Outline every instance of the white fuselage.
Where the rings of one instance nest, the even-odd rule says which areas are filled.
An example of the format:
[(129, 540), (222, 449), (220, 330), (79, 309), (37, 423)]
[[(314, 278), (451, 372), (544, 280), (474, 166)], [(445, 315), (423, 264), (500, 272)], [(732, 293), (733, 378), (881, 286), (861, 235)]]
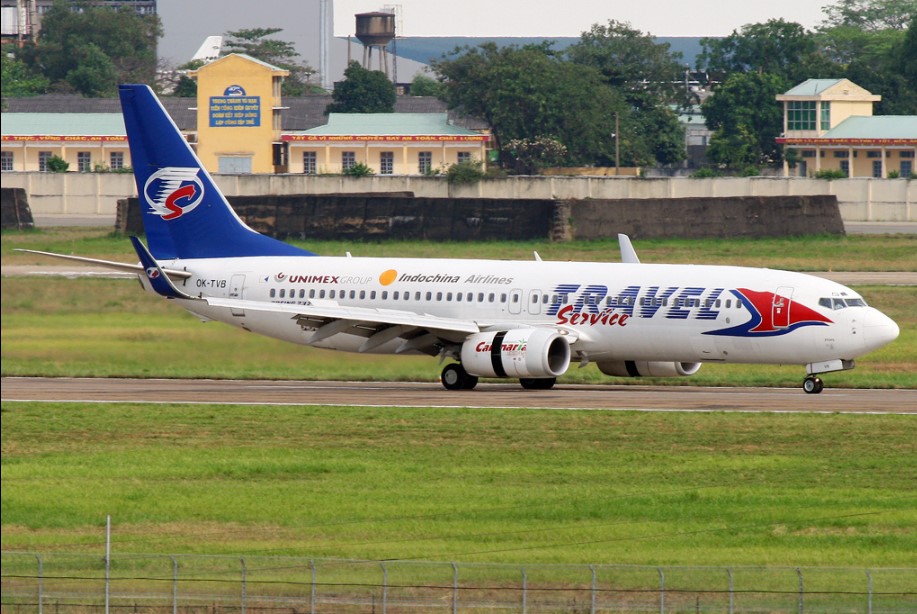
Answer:
[[(429, 315), (475, 323), (482, 330), (551, 326), (569, 333), (573, 352), (581, 359), (593, 361), (619, 360), (804, 364), (836, 359), (852, 359), (887, 343), (899, 333), (896, 325), (882, 313), (865, 305), (861, 297), (849, 288), (818, 277), (785, 271), (723, 266), (523, 261), (325, 257), (260, 257), (162, 261), (164, 268), (185, 269), (193, 275), (177, 285), (190, 296), (236, 299), (257, 304), (357, 307)], [(347, 351), (358, 351), (366, 339), (345, 332), (310, 342), (311, 332), (286, 313), (209, 306), (198, 301), (179, 300), (186, 308), (203, 317), (227, 323), (282, 340)], [(399, 345), (395, 341), (372, 348), (374, 352), (394, 352)], [(462, 343), (461, 333), (452, 341)]]

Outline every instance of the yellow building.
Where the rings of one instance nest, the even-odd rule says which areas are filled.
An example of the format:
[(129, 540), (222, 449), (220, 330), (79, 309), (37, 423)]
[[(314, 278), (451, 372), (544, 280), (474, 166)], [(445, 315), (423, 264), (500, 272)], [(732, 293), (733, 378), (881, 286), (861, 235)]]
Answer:
[(197, 79), (197, 133), (189, 138), (195, 145), (196, 153), (208, 171), (220, 173), (264, 173), (285, 172), (284, 148), (281, 137), (282, 82), (289, 72), (243, 54), (229, 54), (192, 72), (190, 76)]
[(812, 176), (821, 171), (841, 171), (849, 177), (870, 177), (883, 178), (891, 176), (909, 177), (915, 172), (914, 161), (917, 148), (917, 116), (873, 116), (873, 104), (882, 98), (845, 79), (809, 79), (776, 98), (784, 104), (784, 133), (777, 141), (785, 147), (784, 176), (792, 174), (786, 158), (793, 153), (798, 161), (792, 175)]
[(3, 172), (24, 171), (49, 171), (48, 164), (53, 156), (67, 161), (70, 171), (87, 172), (110, 170), (117, 171), (130, 165), (130, 157), (123, 119), (120, 113), (3, 113), (2, 150), (0, 154), (0, 168)]
[(331, 113), (327, 124), (302, 132), (286, 134), (282, 137), (289, 147), (289, 172), (311, 174), (338, 174), (357, 164), (364, 164), (380, 175), (424, 175), (460, 162), (473, 161), (485, 163), (488, 139), (487, 135), (450, 124), (446, 113)]

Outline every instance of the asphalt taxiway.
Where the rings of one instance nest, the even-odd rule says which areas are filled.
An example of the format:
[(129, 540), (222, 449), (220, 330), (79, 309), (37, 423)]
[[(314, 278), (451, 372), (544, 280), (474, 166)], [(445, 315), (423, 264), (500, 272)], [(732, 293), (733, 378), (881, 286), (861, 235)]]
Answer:
[(844, 413), (889, 413), (917, 415), (917, 390), (853, 389), (827, 388), (820, 395), (806, 394), (799, 388), (718, 388), (686, 386), (596, 385), (559, 385), (548, 391), (525, 390), (514, 383), (482, 383), (473, 391), (447, 391), (438, 383), (238, 380), (69, 378), (6, 377), (0, 380), (0, 396), (3, 402), (22, 401), (60, 401), (86, 403), (105, 403), (122, 402), (142, 404), (297, 405), (315, 405), (353, 407), (512, 408), (571, 410), (755, 412)]

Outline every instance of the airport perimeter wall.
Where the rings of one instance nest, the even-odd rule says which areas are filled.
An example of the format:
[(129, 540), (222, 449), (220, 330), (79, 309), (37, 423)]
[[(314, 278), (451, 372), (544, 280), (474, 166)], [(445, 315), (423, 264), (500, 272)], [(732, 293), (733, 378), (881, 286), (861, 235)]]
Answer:
[[(842, 219), (848, 222), (917, 222), (917, 180), (858, 178), (834, 180), (765, 177), (733, 178), (533, 177), (512, 177), (486, 180), (470, 185), (450, 185), (443, 177), (394, 176), (357, 178), (327, 175), (216, 175), (214, 179), (227, 196), (322, 194), (411, 193), (418, 197), (436, 198), (531, 199), (542, 200), (720, 198), (827, 195), (836, 196)], [(33, 215), (116, 215), (117, 200), (137, 195), (133, 175), (117, 173), (3, 173), (3, 188), (21, 187), (26, 191)]]
[[(398, 239), (436, 241), (499, 240), (535, 240), (549, 238), (556, 241), (602, 239), (624, 233), (635, 239), (676, 237), (685, 238), (768, 237), (797, 236), (811, 234), (844, 234), (844, 227), (834, 195), (717, 198), (574, 199), (562, 200), (536, 199), (440, 198), (418, 197), (402, 194), (342, 195), (227, 196), (238, 215), (255, 230), (281, 239), (370, 240)], [(129, 234), (142, 234), (143, 228), (138, 198), (120, 200), (116, 224), (116, 229)]]

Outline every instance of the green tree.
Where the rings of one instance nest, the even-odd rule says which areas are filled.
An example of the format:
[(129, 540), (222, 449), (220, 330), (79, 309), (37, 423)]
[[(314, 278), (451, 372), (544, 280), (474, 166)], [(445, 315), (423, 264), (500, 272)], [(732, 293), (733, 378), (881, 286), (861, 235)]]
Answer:
[(917, 1), (913, 0), (835, 0), (835, 4), (827, 7), (823, 10), (827, 17), (824, 23), (826, 29), (837, 27), (852, 27), (863, 31), (872, 32), (887, 30), (904, 31), (917, 13)]
[(841, 0), (836, 6), (825, 9), (828, 17), (817, 34), (820, 46), (824, 48), (838, 67), (837, 76), (843, 76), (883, 98), (875, 107), (876, 114), (917, 114), (917, 92), (912, 77), (917, 43), (907, 44), (913, 30), (911, 26), (917, 18), (917, 0)]
[(514, 139), (554, 138), (565, 146), (569, 154), (565, 165), (606, 164), (611, 160), (611, 135), (615, 110), (626, 115), (627, 107), (623, 99), (604, 84), (602, 77), (596, 69), (564, 61), (547, 44), (497, 48), (495, 43), (485, 43), (477, 47), (459, 49), (433, 64), (434, 70), (445, 87), (445, 98), (450, 108), (485, 121), (491, 126), (495, 147), (507, 162), (505, 144)]
[(781, 104), (776, 101), (776, 96), (787, 89), (786, 83), (778, 75), (751, 72), (733, 74), (704, 102), (702, 109), (708, 127), (714, 132), (708, 152), (708, 157), (715, 162), (735, 168), (741, 168), (749, 165), (774, 164), (781, 160), (781, 151), (775, 140), (782, 132), (783, 122), (783, 112)]
[(411, 84), (410, 91), (410, 95), (415, 96), (432, 96), (442, 98), (444, 95), (444, 87), (437, 80), (420, 73), (418, 73), (414, 78)]
[(4, 45), (0, 54), (0, 62), (2, 62), (2, 74), (0, 74), (0, 87), (2, 87), (2, 97), (20, 97), (36, 95), (46, 92), (49, 85), (48, 79), (34, 72), (19, 56), (18, 50), (15, 45)]
[(338, 84), (332, 95), (333, 102), (326, 107), (326, 113), (390, 113), (394, 112), (396, 97), (394, 85), (383, 72), (364, 69), (358, 62), (351, 61), (344, 73), (345, 80)]
[(73, 89), (88, 96), (108, 96), (116, 93), (116, 84), (120, 82), (153, 83), (156, 75), (156, 43), (162, 32), (161, 24), (157, 15), (140, 15), (130, 8), (113, 9), (84, 2), (74, 7), (69, 3), (58, 0), (43, 16), (39, 42), (23, 49), (23, 58), (32, 69), (44, 75), (56, 89)]
[(634, 29), (628, 24), (611, 20), (607, 25), (594, 24), (590, 30), (581, 34), (579, 42), (566, 48), (567, 57), (576, 64), (591, 66), (599, 70), (608, 85), (624, 94), (630, 104), (635, 107), (684, 101), (685, 95), (683, 84), (685, 67), (680, 52), (671, 52), (669, 43), (660, 44), (650, 35)]
[(822, 53), (815, 36), (798, 24), (780, 19), (773, 19), (764, 23), (748, 24), (724, 38), (705, 38), (701, 40), (702, 52), (698, 58), (698, 67), (726, 75), (751, 71), (776, 75), (792, 85), (810, 78), (828, 78), (837, 76), (837, 66)]
[(269, 37), (282, 31), (282, 28), (253, 28), (227, 32), (223, 54), (236, 53), (245, 54), (289, 72), (289, 76), (283, 81), (282, 94), (288, 96), (302, 96), (319, 88), (310, 82), (316, 71), (308, 64), (300, 63), (296, 59), (300, 54), (296, 51), (293, 43)]
[(90, 43), (79, 51), (81, 58), (80, 62), (66, 74), (66, 81), (77, 91), (88, 97), (102, 97), (110, 95), (117, 91), (117, 77), (114, 65), (110, 58), (95, 43)]
[(593, 25), (589, 31), (582, 34), (579, 42), (569, 47), (566, 52), (568, 58), (576, 64), (593, 67), (599, 71), (607, 85), (628, 103), (628, 113), (621, 116), (621, 139), (626, 145), (624, 159), (628, 165), (643, 166), (657, 164), (672, 164), (684, 158), (684, 130), (669, 105), (685, 106), (689, 103), (689, 94), (683, 85), (686, 67), (681, 62), (682, 54), (670, 51), (669, 44), (657, 44), (652, 36), (631, 28), (629, 24), (609, 20), (607, 25)]

